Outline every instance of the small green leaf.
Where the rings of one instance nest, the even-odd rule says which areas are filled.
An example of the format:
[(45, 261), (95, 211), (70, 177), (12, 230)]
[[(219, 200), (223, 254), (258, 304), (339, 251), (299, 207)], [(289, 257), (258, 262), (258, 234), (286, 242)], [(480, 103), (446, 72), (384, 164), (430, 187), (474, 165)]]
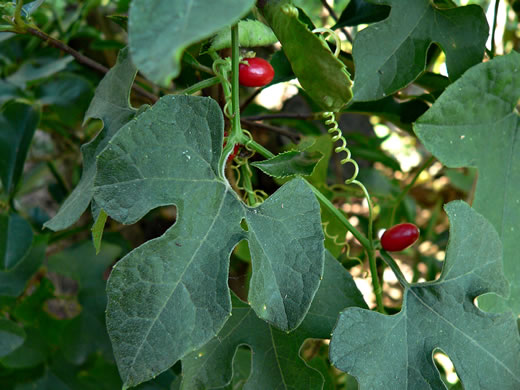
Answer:
[(47, 244), (48, 236), (40, 235), (34, 237), (32, 246), (25, 256), (20, 260), (16, 266), (9, 270), (5, 271), (0, 271), (0, 295), (13, 296), (15, 297), (21, 294), (24, 290), (29, 279), (36, 271), (40, 266), (45, 256), (45, 252)]
[(96, 254), (98, 254), (100, 250), (103, 233), (105, 225), (108, 215), (101, 209), (91, 230), (93, 243), (96, 250)]
[(520, 315), (520, 144), (520, 128), (517, 104), (520, 93), (520, 54), (513, 52), (506, 56), (496, 58), (471, 69), (449, 88), (416, 123), (415, 130), (420, 140), (430, 152), (448, 167), (476, 167), (478, 171), (478, 181), (474, 197), (473, 207), (490, 221), (497, 230), (503, 245), (503, 258), (505, 274), (510, 283), (511, 293), (507, 299), (489, 294), (479, 298), (479, 306), (485, 310), (501, 311), (511, 309), (516, 315)]
[(390, 7), (383, 5), (378, 5), (370, 3), (365, 0), (351, 0), (345, 9), (341, 14), (336, 24), (331, 28), (335, 30), (347, 26), (349, 27), (361, 24), (368, 24), (380, 21), (387, 18), (390, 12)]
[(295, 151), (290, 151), (279, 154), (272, 158), (258, 162), (251, 163), (252, 165), (260, 169), (268, 175), (278, 178), (283, 178), (296, 175), (307, 176), (311, 175), (322, 156), (321, 153), (315, 153)]
[(12, 195), (20, 179), (23, 170), (23, 166), (35, 131), (38, 125), (40, 118), (40, 112), (28, 104), (14, 102), (5, 105), (0, 113), (0, 154), (2, 157), (0, 160), (0, 176), (4, 189), (8, 194)]
[(49, 353), (48, 345), (46, 343), (45, 337), (36, 329), (32, 327), (25, 329), (26, 337), (22, 345), (5, 356), (0, 359), (0, 364), (6, 367), (16, 369), (33, 367), (38, 365), (45, 361)]
[(224, 27), (231, 25), (248, 12), (254, 4), (254, 0), (221, 0), (217, 2), (196, 0), (134, 0), (131, 5), (129, 19), (129, 43), (133, 61), (140, 71), (151, 80), (162, 85), (166, 85), (180, 73), (180, 63), (183, 51), (190, 45), (212, 35)]
[(16, 214), (12, 213), (0, 214), (0, 270), (10, 270), (21, 262), (28, 253), (32, 245), (33, 237), (33, 232), (31, 226), (27, 221)]
[(450, 358), (465, 389), (494, 389), (499, 382), (502, 389), (520, 389), (520, 343), (515, 319), (511, 313), (495, 314), (482, 312), (474, 303), (475, 298), (492, 291), (502, 295), (508, 292), (508, 284), (502, 273), (501, 248), (500, 240), (493, 226), (484, 218), (462, 201), (453, 201), (445, 207), (451, 223), (449, 244), (443, 270), (438, 280), (405, 287), (402, 310), (397, 314), (391, 316), (356, 308), (350, 308), (341, 313), (330, 343), (330, 359), (336, 367), (355, 376), (361, 389), (409, 389), (446, 389), (432, 358), (434, 351), (440, 349)]
[(292, 5), (289, 0), (267, 2), (264, 7), (259, 8), (282, 44), (282, 48), (290, 63), (294, 72), (302, 86), (315, 102), (324, 108), (331, 111), (339, 111), (352, 99), (351, 82), (348, 71), (343, 63), (333, 55), (324, 39), (311, 32), (308, 26), (298, 19), (299, 12), (303, 12)]
[(446, 55), (446, 63), (450, 79), (457, 79), (465, 71), (482, 60), (489, 31), (485, 15), (480, 6), (472, 5), (448, 9), (438, 9), (431, 0), (370, 0), (371, 3), (388, 5), (392, 7), (389, 17), (381, 22), (373, 24), (358, 33), (353, 45), (353, 54), (356, 72), (354, 87), (354, 101), (377, 100), (391, 94), (412, 82), (425, 70), (427, 50), (433, 42), (439, 44)]
[(3, 357), (9, 354), (15, 350), (23, 344), (25, 339), (25, 333), (22, 327), (12, 321), (4, 319), (0, 319), (0, 357)]
[(96, 172), (95, 159), (121, 127), (133, 118), (136, 113), (135, 109), (131, 107), (129, 101), (131, 88), (136, 74), (136, 70), (131, 61), (127, 48), (120, 51), (116, 65), (108, 72), (100, 83), (85, 115), (85, 121), (91, 118), (97, 118), (103, 121), (104, 127), (98, 135), (91, 141), (81, 147), (83, 158), (83, 170), (80, 182), (62, 205), (56, 216), (43, 225), (53, 231), (64, 229), (75, 223), (86, 209), (91, 201), (93, 194), (93, 185)]
[(25, 88), (28, 83), (49, 77), (65, 69), (68, 64), (75, 59), (71, 56), (65, 56), (57, 59), (52, 57), (47, 58), (45, 57), (40, 57), (36, 60), (31, 60), (27, 61), (20, 66), (17, 71), (5, 79), (9, 82), (22, 88)]
[[(259, 21), (255, 20), (242, 20), (238, 22), (239, 34), (239, 45), (242, 47), (252, 47), (267, 46), (276, 43), (278, 39), (271, 29), (267, 26)], [(211, 49), (215, 50), (219, 50), (231, 47), (231, 27), (227, 27), (219, 32), (211, 41)]]
[[(222, 152), (224, 122), (221, 109), (215, 101), (209, 98), (170, 95), (162, 98), (151, 108), (123, 127), (98, 157), (95, 196), (95, 201), (111, 217), (123, 223), (133, 223), (158, 206), (177, 205), (179, 218), (163, 236), (147, 242), (130, 253), (118, 263), (112, 272), (108, 285), (107, 325), (120, 371), (126, 386), (133, 386), (162, 372), (190, 351), (200, 347), (219, 332), (231, 312), (231, 302), (227, 283), (230, 252), (240, 240), (248, 239), (252, 257), (253, 271), (249, 300), (259, 316), (286, 331), (298, 326), (307, 312), (318, 287), (323, 270), (323, 236), (320, 225), (318, 202), (309, 186), (302, 179), (295, 179), (284, 185), (259, 207), (249, 208), (240, 201), (219, 171), (218, 165)], [(247, 221), (248, 231), (243, 230), (240, 225), (243, 219)]]
[(183, 372), (182, 389), (189, 390), (203, 388), (215, 388), (224, 386), (232, 380), (232, 362), (239, 346), (246, 345), (252, 349), (253, 355), (251, 373), (244, 387), (246, 389), (322, 389), (323, 379), (320, 373), (302, 361), (299, 352), (303, 341), (308, 338), (329, 338), (339, 312), (348, 306), (367, 307), (350, 274), (327, 252), (325, 259), (325, 268), (323, 280), (305, 319), (297, 330), (289, 334), (281, 332), (258, 318), (248, 305), (233, 296), (233, 314), (216, 337), (203, 347), (191, 353), (182, 360)]

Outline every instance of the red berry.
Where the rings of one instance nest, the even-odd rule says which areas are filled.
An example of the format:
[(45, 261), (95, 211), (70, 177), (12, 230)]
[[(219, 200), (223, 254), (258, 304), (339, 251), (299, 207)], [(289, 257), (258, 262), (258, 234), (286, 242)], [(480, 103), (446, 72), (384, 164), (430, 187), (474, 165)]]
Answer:
[(273, 80), (274, 76), (274, 70), (268, 61), (261, 58), (254, 57), (243, 60), (248, 63), (247, 65), (242, 63), (239, 64), (239, 81), (241, 85), (249, 87), (259, 87), (264, 86), (268, 84)]
[(401, 251), (407, 248), (417, 241), (419, 234), (419, 230), (417, 226), (413, 224), (409, 223), (403, 223), (394, 226), (385, 231), (381, 239), (381, 244), (383, 249), (387, 251)]

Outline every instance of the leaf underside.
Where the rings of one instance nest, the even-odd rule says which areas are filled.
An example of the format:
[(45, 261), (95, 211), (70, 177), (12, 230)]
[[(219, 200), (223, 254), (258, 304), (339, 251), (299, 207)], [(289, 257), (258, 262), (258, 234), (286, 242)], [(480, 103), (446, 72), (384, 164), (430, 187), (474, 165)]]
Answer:
[(135, 0), (131, 3), (129, 19), (129, 42), (132, 58), (138, 69), (151, 80), (162, 85), (166, 85), (180, 73), (180, 62), (183, 50), (190, 45), (217, 32), (224, 27), (231, 25), (247, 13), (254, 4), (254, 0), (221, 0), (217, 1), (195, 0)]
[(119, 52), (116, 65), (108, 72), (100, 83), (85, 115), (85, 122), (92, 118), (102, 119), (104, 127), (92, 141), (85, 144), (81, 147), (83, 159), (83, 169), (81, 180), (63, 204), (55, 217), (45, 223), (44, 226), (55, 231), (64, 229), (76, 222), (91, 202), (93, 194), (94, 179), (96, 174), (96, 158), (116, 132), (134, 116), (137, 111), (130, 106), (129, 100), (131, 88), (136, 74), (136, 70), (130, 59), (127, 48)]

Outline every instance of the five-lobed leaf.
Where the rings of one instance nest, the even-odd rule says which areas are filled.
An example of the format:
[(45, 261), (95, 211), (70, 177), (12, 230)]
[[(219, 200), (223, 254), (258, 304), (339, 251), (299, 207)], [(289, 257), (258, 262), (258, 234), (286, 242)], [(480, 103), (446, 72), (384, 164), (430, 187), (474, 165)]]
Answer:
[(389, 17), (364, 29), (357, 34), (353, 46), (353, 51), (356, 73), (353, 91), (355, 101), (377, 100), (391, 94), (412, 82), (425, 70), (427, 50), (433, 42), (438, 44), (446, 54), (446, 64), (450, 78), (455, 79), (461, 76), (464, 71), (482, 60), (488, 35), (488, 26), (482, 7), (474, 5), (448, 9), (439, 9), (429, 0), (369, 0), (373, 4), (391, 5), (391, 9)]
[(516, 315), (520, 315), (520, 131), (518, 111), (516, 107), (520, 93), (520, 54), (513, 52), (506, 56), (496, 58), (471, 69), (445, 91), (427, 112), (417, 122), (414, 128), (419, 138), (428, 150), (443, 163), (450, 167), (476, 167), (478, 171), (478, 180), (474, 198), (473, 207), (493, 224), (502, 241), (503, 251), (504, 273), (510, 283), (511, 291), (510, 298), (488, 295), (479, 298), (479, 306), (485, 310), (501, 311), (511, 309)]
[[(219, 105), (210, 98), (183, 96), (166, 96), (122, 128), (98, 157), (95, 196), (96, 203), (111, 217), (123, 223), (133, 223), (157, 206), (176, 205), (178, 209), (178, 221), (162, 236), (143, 244), (118, 262), (109, 279), (107, 325), (120, 371), (126, 386), (133, 386), (165, 370), (189, 352), (200, 347), (216, 335), (230, 315), (231, 303), (227, 282), (230, 252), (241, 239), (248, 239), (252, 258), (253, 270), (248, 301), (258, 316), (284, 330), (291, 330), (298, 326), (306, 314), (319, 285), (323, 270), (323, 234), (320, 227), (319, 206), (311, 190), (303, 180), (296, 179), (284, 185), (256, 209), (245, 206), (221, 176), (218, 164), (222, 151), (223, 133), (223, 117)], [(247, 232), (240, 225), (242, 218), (247, 223)]]
[(75, 223), (86, 209), (92, 200), (94, 180), (96, 173), (95, 159), (119, 129), (131, 119), (138, 112), (131, 107), (129, 101), (131, 88), (137, 71), (132, 63), (127, 48), (120, 51), (116, 65), (108, 72), (100, 83), (85, 115), (85, 121), (92, 118), (102, 119), (104, 126), (100, 133), (91, 141), (81, 147), (83, 158), (83, 170), (81, 180), (63, 204), (55, 217), (45, 223), (44, 226), (55, 231), (64, 229)]
[(224, 386), (230, 382), (233, 376), (232, 362), (239, 346), (246, 345), (252, 349), (252, 364), (251, 373), (243, 388), (248, 389), (321, 389), (324, 383), (323, 377), (300, 358), (299, 351), (304, 340), (308, 338), (329, 338), (339, 312), (347, 307), (367, 307), (351, 276), (328, 251), (325, 257), (325, 266), (323, 280), (306, 317), (298, 329), (288, 334), (280, 331), (259, 319), (248, 305), (233, 296), (233, 314), (218, 335), (200, 349), (193, 352), (182, 360), (183, 376), (182, 390), (192, 390), (202, 388), (216, 388)]
[(445, 207), (451, 223), (449, 244), (443, 270), (438, 281), (414, 284), (405, 288), (402, 309), (398, 314), (390, 316), (357, 308), (349, 308), (342, 313), (334, 330), (330, 346), (330, 358), (334, 365), (356, 377), (361, 389), (446, 389), (433, 362), (433, 353), (439, 348), (450, 358), (463, 385), (468, 389), (494, 389), (499, 382), (502, 389), (515, 389), (520, 387), (520, 340), (518, 335), (516, 321), (510, 313), (496, 314), (483, 312), (473, 303), (476, 297), (493, 291), (499, 294), (508, 293), (508, 285), (502, 273), (501, 248), (500, 240), (492, 225), (484, 218), (462, 201), (454, 201)]
[(166, 85), (180, 73), (180, 63), (183, 50), (190, 45), (219, 31), (224, 27), (231, 25), (248, 12), (254, 4), (254, 0), (222, 0), (216, 1), (194, 0), (135, 0), (131, 3), (129, 19), (129, 44), (133, 61), (141, 72), (151, 80), (159, 84)]

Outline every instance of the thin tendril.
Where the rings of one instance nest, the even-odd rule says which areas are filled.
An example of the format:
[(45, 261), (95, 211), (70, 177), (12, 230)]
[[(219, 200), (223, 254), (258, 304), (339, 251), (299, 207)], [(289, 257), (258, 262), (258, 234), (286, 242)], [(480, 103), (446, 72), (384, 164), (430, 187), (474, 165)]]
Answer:
[(373, 237), (372, 231), (373, 227), (373, 210), (370, 196), (365, 186), (360, 181), (356, 180), (359, 172), (359, 167), (356, 161), (351, 158), (351, 152), (347, 147), (347, 142), (340, 129), (333, 112), (324, 112), (323, 116), (325, 120), (325, 124), (329, 126), (328, 133), (332, 135), (331, 139), (334, 143), (339, 141), (341, 144), (334, 149), (335, 154), (343, 152), (347, 155), (339, 162), (343, 165), (349, 163), (354, 167), (354, 172), (351, 177), (344, 181), (345, 185), (354, 184), (358, 186), (363, 192), (368, 204), (369, 212), (368, 236), (371, 241)]
[(325, 32), (330, 34), (334, 38), (336, 47), (335, 49), (334, 56), (337, 58), (339, 56), (341, 49), (341, 40), (337, 34), (332, 30), (328, 28), (323, 27), (321, 28), (315, 28), (315, 29), (311, 31), (314, 33), (318, 33)]

